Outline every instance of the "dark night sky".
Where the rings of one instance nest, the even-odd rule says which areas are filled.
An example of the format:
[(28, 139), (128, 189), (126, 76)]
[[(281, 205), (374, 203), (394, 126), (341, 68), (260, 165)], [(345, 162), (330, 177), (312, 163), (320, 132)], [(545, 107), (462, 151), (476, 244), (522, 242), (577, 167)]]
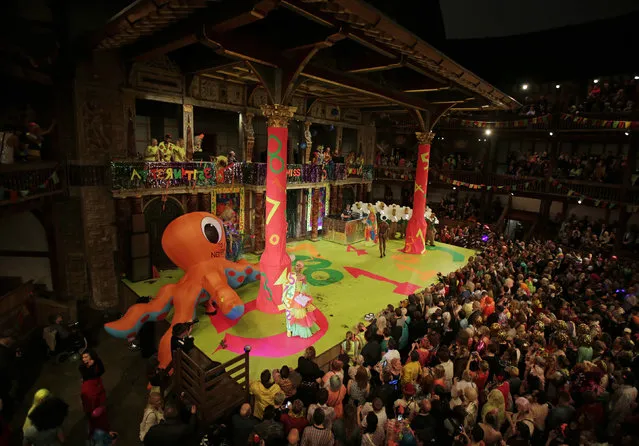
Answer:
[(536, 32), (569, 25), (576, 25), (603, 19), (612, 18), (632, 12), (639, 11), (639, 0), (538, 0), (532, 1), (512, 0), (443, 0), (440, 2), (447, 39), (467, 39), (508, 36)]

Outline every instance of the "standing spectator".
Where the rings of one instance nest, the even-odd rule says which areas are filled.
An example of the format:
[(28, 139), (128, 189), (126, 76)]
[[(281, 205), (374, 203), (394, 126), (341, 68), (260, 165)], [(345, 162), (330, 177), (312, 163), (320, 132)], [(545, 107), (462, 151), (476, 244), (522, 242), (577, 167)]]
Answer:
[(231, 419), (231, 439), (234, 446), (245, 446), (249, 443), (249, 438), (255, 427), (259, 422), (256, 418), (252, 416), (251, 404), (245, 403), (241, 407), (239, 413), (234, 414)]
[(335, 410), (335, 418), (337, 419), (341, 418), (344, 414), (344, 407), (342, 403), (346, 394), (346, 387), (342, 384), (342, 380), (339, 375), (333, 375), (329, 381), (328, 396), (328, 400), (326, 403)]
[(323, 419), (322, 423), (330, 430), (332, 428), (332, 424), (335, 419), (335, 410), (327, 404), (329, 395), (328, 390), (324, 388), (318, 390), (316, 399), (318, 404), (313, 404), (309, 406), (308, 411), (307, 417), (309, 422), (312, 422), (314, 413), (317, 409), (321, 409), (323, 414)]
[(164, 418), (162, 407), (162, 397), (160, 393), (155, 392), (151, 392), (148, 399), (147, 405), (144, 411), (140, 427), (139, 437), (141, 442), (143, 442), (146, 435), (150, 428), (160, 423)]
[(255, 381), (250, 384), (250, 394), (253, 395), (255, 400), (254, 405), (254, 414), (256, 418), (261, 419), (265, 408), (269, 405), (273, 405), (276, 393), (281, 392), (280, 386), (271, 381), (271, 374), (269, 370), (263, 370), (260, 376), (260, 382)]
[(325, 427), (324, 423), (325, 421), (324, 409), (318, 408), (313, 412), (312, 421), (312, 425), (303, 430), (301, 446), (333, 446), (334, 440), (333, 434), (329, 428)]
[(257, 435), (268, 444), (272, 442), (279, 442), (285, 438), (284, 427), (281, 422), (275, 421), (276, 411), (273, 405), (269, 405), (264, 409), (263, 416), (263, 421), (254, 426), (254, 430)]
[(358, 423), (357, 416), (357, 407), (349, 403), (344, 407), (344, 417), (337, 420), (333, 425), (333, 432), (336, 442), (341, 446), (360, 446), (361, 442), (361, 430)]
[(68, 413), (68, 405), (60, 399), (55, 397), (49, 397), (40, 403), (30, 414), (31, 426), (28, 427), (24, 433), (23, 446), (57, 446), (62, 445), (65, 439), (61, 427)]
[(364, 426), (364, 432), (362, 436), (361, 446), (383, 446), (384, 444), (385, 434), (383, 426), (379, 422), (378, 418), (374, 412), (369, 412), (366, 416), (366, 426)]
[(188, 423), (184, 423), (180, 418), (179, 411), (174, 405), (168, 405), (164, 411), (164, 421), (150, 428), (145, 437), (144, 446), (172, 446), (180, 444), (189, 444), (196, 430), (196, 407), (193, 405), (190, 410), (190, 415)]
[(297, 371), (301, 376), (302, 380), (298, 389), (298, 397), (304, 402), (305, 406), (308, 406), (316, 401), (315, 398), (319, 387), (318, 380), (322, 378), (324, 374), (315, 362), (316, 352), (314, 347), (311, 346), (306, 348), (304, 355), (298, 359), (298, 366)]
[(106, 410), (101, 411), (101, 415), (97, 417), (92, 416), (95, 410), (102, 407), (106, 407), (106, 392), (101, 378), (105, 371), (104, 366), (101, 360), (94, 351), (89, 350), (83, 353), (79, 370), (82, 377), (81, 398), (84, 412), (89, 421), (89, 430), (91, 434), (95, 428), (99, 428), (105, 432), (109, 432)]
[(280, 420), (284, 426), (285, 431), (288, 436), (292, 429), (297, 429), (298, 432), (302, 432), (309, 423), (306, 417), (305, 409), (302, 401), (298, 399), (293, 402), (291, 408), (289, 411), (281, 416)]

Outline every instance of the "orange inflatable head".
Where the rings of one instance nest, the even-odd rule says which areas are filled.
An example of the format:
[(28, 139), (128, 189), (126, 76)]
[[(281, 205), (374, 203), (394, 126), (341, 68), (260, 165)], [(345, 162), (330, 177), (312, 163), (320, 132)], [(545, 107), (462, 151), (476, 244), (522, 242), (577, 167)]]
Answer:
[(226, 240), (222, 221), (212, 214), (204, 212), (193, 212), (181, 216), (171, 222), (166, 228), (162, 237), (162, 246), (165, 253), (174, 264), (185, 271), (192, 266), (214, 258), (224, 258), (226, 251)]

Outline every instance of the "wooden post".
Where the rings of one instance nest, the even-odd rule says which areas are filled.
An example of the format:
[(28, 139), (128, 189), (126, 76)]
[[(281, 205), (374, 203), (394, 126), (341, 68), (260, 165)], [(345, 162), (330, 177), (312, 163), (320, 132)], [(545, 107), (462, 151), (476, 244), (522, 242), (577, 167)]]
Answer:
[(320, 204), (320, 188), (312, 189), (311, 220), (311, 241), (318, 241), (319, 212)]

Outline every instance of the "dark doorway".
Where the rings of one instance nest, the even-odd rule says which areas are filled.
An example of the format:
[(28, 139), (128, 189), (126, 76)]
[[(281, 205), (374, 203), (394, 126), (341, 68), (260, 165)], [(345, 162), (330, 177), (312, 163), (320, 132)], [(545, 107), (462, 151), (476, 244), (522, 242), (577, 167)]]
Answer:
[(166, 269), (175, 268), (175, 266), (164, 252), (161, 243), (163, 232), (171, 221), (184, 214), (184, 210), (180, 202), (174, 198), (170, 197), (163, 203), (161, 198), (158, 197), (151, 200), (147, 205), (144, 210), (147, 228), (149, 234), (151, 259), (152, 265), (159, 269)]
[(287, 239), (292, 239), (297, 237), (299, 227), (300, 213), (298, 210), (298, 203), (300, 195), (299, 190), (287, 190), (286, 220), (288, 225), (287, 228)]

